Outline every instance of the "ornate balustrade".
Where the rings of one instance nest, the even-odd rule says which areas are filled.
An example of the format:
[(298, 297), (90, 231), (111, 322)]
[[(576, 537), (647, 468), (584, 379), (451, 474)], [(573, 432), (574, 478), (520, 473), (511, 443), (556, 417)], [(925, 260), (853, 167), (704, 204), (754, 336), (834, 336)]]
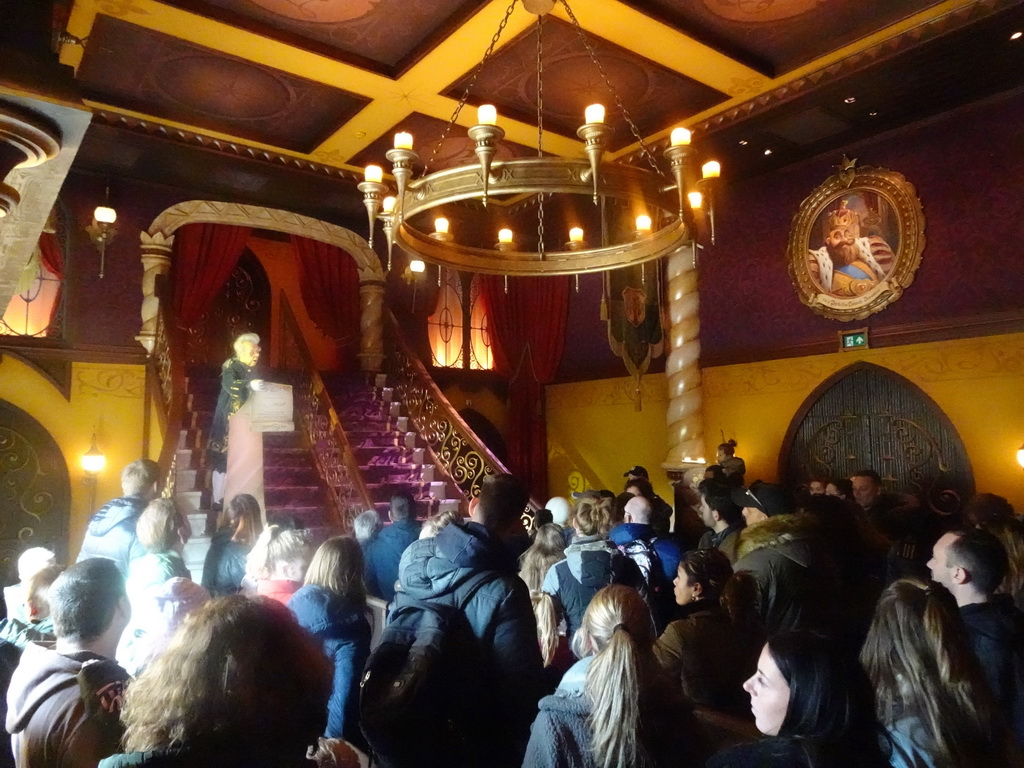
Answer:
[(353, 519), (363, 511), (375, 508), (359, 470), (359, 465), (310, 352), (288, 302), (282, 293), (281, 298), (280, 344), (281, 354), (279, 366), (287, 370), (293, 391), (296, 422), (312, 452), (317, 469), (328, 490), (327, 494), (336, 523), (343, 531), (351, 530)]
[(468, 499), (478, 496), (482, 481), (488, 474), (505, 473), (509, 471), (503, 464), (478, 438), (443, 394), (420, 360), (405, 343), (395, 316), (388, 311), (386, 321), (386, 351), (388, 372), (393, 376), (398, 397), (404, 404), (414, 427), (429, 447), (440, 466)]
[(170, 302), (162, 302), (156, 315), (153, 336), (153, 346), (149, 359), (150, 370), (153, 375), (149, 376), (151, 398), (155, 404), (160, 429), (164, 437), (158, 461), (160, 477), (164, 480), (159, 484), (163, 497), (173, 497), (175, 490), (175, 463), (181, 425), (185, 410), (187, 395), (187, 384), (184, 367), (184, 350), (177, 327), (170, 316)]

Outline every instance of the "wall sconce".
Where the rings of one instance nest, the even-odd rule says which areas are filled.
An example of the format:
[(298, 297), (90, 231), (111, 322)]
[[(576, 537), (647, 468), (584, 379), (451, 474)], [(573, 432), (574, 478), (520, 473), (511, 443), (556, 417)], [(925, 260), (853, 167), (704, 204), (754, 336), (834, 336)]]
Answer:
[(98, 449), (96, 433), (93, 433), (91, 445), (90, 449), (81, 457), (81, 465), (85, 474), (84, 481), (90, 488), (90, 506), (89, 510), (90, 514), (94, 511), (97, 478), (98, 474), (102, 472), (106, 464), (106, 456)]
[(105, 254), (106, 246), (113, 240), (117, 233), (117, 228), (115, 224), (117, 217), (116, 210), (109, 206), (109, 187), (105, 194), (105, 204), (95, 208), (92, 223), (85, 229), (92, 241), (99, 251), (100, 255), (100, 263), (99, 278), (103, 280), (105, 269)]
[(1016, 457), (1017, 461), (1020, 466), (1024, 469), (1024, 444), (1017, 450)]

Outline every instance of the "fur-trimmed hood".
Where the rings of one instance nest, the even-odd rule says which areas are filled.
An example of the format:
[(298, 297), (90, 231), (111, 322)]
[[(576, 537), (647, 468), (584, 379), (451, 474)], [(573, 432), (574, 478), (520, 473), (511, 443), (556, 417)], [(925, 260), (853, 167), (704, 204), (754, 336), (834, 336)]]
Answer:
[(740, 530), (736, 549), (737, 561), (754, 552), (767, 548), (782, 548), (786, 550), (786, 554), (799, 562), (805, 559), (799, 554), (807, 547), (790, 545), (801, 545), (807, 540), (817, 537), (820, 533), (820, 524), (811, 516), (803, 514), (785, 514), (771, 517), (766, 520)]

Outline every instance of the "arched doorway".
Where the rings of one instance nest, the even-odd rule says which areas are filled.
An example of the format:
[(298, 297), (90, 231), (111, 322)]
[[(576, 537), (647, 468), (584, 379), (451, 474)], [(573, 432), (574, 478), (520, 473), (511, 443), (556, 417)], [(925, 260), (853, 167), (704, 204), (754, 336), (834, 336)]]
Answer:
[(68, 553), (68, 526), (71, 492), (67, 467), (61, 450), (47, 430), (28, 414), (7, 401), (0, 400), (0, 565), (3, 569), (4, 584), (16, 581), (16, 561), (21, 552), (30, 547), (41, 546), (55, 552), (59, 562), (66, 562)]
[(871, 467), (880, 473), (887, 490), (912, 494), (935, 511), (951, 514), (974, 492), (973, 474), (967, 453), (955, 427), (935, 402), (912, 382), (883, 367), (861, 362), (841, 370), (825, 381), (808, 397), (792, 421), (780, 455), (779, 475), (795, 487), (814, 476), (848, 477), (857, 470)]

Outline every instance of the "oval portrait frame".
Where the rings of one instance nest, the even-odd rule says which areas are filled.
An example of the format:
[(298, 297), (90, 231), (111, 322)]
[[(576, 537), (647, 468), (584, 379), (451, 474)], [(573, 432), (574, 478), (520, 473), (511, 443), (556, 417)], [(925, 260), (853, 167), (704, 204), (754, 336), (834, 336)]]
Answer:
[[(829, 178), (804, 200), (794, 218), (788, 243), (787, 258), (790, 276), (802, 302), (815, 312), (827, 318), (842, 321), (860, 320), (881, 311), (897, 300), (911, 283), (920, 264), (925, 243), (925, 218), (915, 188), (900, 173), (882, 168), (854, 168), (855, 162), (846, 160), (840, 171)], [(822, 233), (822, 217), (837, 211), (849, 199), (873, 201), (876, 209), (867, 217), (858, 217), (858, 225), (871, 235), (856, 239), (864, 242), (869, 266), (855, 273), (868, 275), (868, 281), (846, 280), (847, 284), (858, 283), (860, 289), (855, 296), (834, 289), (834, 281), (826, 291), (820, 281), (824, 259), (826, 271), (833, 265), (826, 251)]]

